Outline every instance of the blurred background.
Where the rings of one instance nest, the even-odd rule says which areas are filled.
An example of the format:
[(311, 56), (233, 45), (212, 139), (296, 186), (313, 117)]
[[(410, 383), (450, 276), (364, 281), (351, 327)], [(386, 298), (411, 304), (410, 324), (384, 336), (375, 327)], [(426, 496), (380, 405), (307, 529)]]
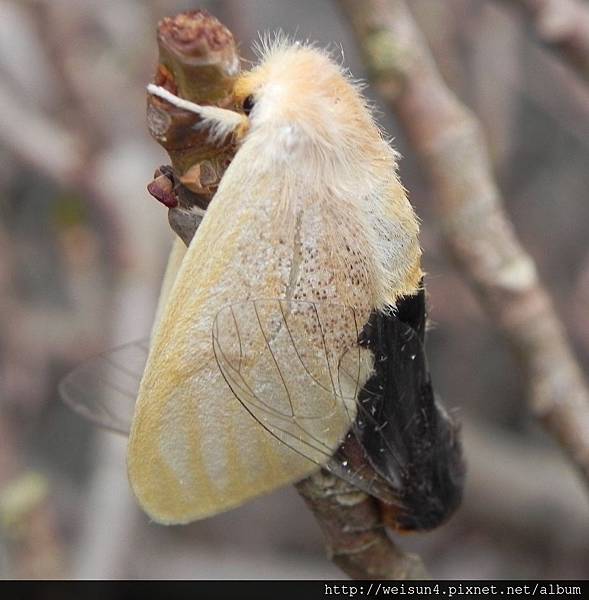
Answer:
[[(319, 528), (294, 489), (286, 489), (209, 520), (184, 527), (162, 527), (150, 522), (136, 507), (125, 476), (125, 439), (100, 431), (70, 412), (57, 397), (58, 380), (77, 364), (101, 351), (148, 335), (172, 237), (164, 208), (145, 192), (155, 167), (168, 161), (145, 127), (145, 85), (151, 78), (157, 59), (155, 28), (159, 18), (187, 9), (206, 7), (235, 33), (247, 58), (258, 32), (279, 29), (344, 52), (345, 62), (357, 78), (366, 76), (354, 40), (335, 3), (329, 0), (171, 1), (167, 0), (0, 0), (0, 578), (331, 578), (343, 576), (326, 557)], [(428, 344), (436, 390), (463, 422), (468, 478), (464, 504), (452, 520), (435, 532), (402, 537), (402, 547), (420, 553), (434, 578), (585, 578), (589, 564), (589, 507), (584, 489), (557, 446), (527, 413), (517, 363), (444, 253), (431, 205), (434, 200), (397, 125), (368, 88), (368, 94), (382, 110), (378, 117), (403, 154), (400, 173), (420, 217), (433, 325)], [(483, 122), (499, 184), (518, 234), (535, 259), (585, 371), (589, 363), (589, 91), (558, 59), (539, 46), (518, 14), (491, 0), (410, 0), (447, 83)]]

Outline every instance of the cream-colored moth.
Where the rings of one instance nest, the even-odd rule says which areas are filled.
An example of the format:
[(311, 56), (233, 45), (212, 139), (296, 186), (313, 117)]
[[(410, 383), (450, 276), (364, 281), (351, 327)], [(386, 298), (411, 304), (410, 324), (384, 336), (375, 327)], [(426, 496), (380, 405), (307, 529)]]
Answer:
[(306, 477), (323, 466), (394, 507), (396, 525), (406, 530), (436, 526), (458, 504), (462, 482), (462, 465), (455, 425), (434, 399), (422, 345), (425, 319), (417, 219), (397, 175), (397, 154), (379, 130), (358, 87), (326, 53), (314, 47), (280, 40), (265, 47), (259, 65), (238, 77), (234, 92), (245, 112), (196, 105), (152, 84), (148, 91), (184, 110), (195, 112), (218, 139), (233, 135), (239, 146), (184, 256), (180, 249), (167, 277), (135, 406), (128, 448), (128, 478), (141, 507), (159, 523), (185, 523), (231, 509), (250, 499)]

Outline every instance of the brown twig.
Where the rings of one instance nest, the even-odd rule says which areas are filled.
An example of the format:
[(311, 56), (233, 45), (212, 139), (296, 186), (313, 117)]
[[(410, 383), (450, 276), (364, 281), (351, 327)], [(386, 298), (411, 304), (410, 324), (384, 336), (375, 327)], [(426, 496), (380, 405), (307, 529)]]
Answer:
[(361, 44), (371, 74), (381, 93), (395, 111), (435, 191), (437, 200), (435, 204), (445, 241), (461, 272), (469, 280), (490, 317), (514, 348), (528, 375), (530, 409), (559, 442), (589, 483), (589, 394), (583, 377), (549, 297), (539, 280), (533, 261), (523, 248), (504, 209), (502, 199), (493, 175), (480, 125), (472, 113), (462, 105), (441, 79), (427, 45), (404, 0), (371, 0), (361, 3), (350, 0), (339, 0)]
[[(160, 167), (148, 187), (149, 193), (169, 208), (168, 221), (173, 230), (188, 245), (202, 218), (192, 210), (195, 206), (205, 210), (235, 152), (234, 139), (216, 140), (211, 134), (210, 128), (198, 126), (199, 117), (152, 95), (147, 96), (147, 123), (150, 134), (168, 153), (172, 167)], [(233, 34), (217, 19), (202, 9), (162, 19), (158, 24), (157, 32), (159, 60), (153, 82), (182, 98), (201, 104), (212, 104), (225, 108), (238, 108), (233, 105), (233, 85), (239, 70), (239, 57)]]
[(589, 82), (589, 5), (579, 0), (502, 0), (504, 4), (511, 4), (522, 10), (531, 20), (535, 31), (540, 41), (561, 55), (585, 82)]
[(427, 575), (421, 559), (417, 555), (403, 553), (387, 535), (383, 525), (379, 508), (376, 501), (350, 484), (328, 473), (322, 471), (297, 484), (296, 488), (316, 517), (323, 532), (329, 557), (337, 566), (354, 579), (381, 579), (388, 580), (425, 579)]

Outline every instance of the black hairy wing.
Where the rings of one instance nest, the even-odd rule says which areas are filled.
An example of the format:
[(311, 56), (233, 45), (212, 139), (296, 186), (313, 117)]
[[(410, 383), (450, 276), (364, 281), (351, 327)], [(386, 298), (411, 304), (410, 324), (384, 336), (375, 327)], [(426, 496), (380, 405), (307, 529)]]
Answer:
[[(460, 502), (463, 488), (464, 468), (457, 426), (436, 399), (432, 386), (423, 344), (425, 334), (426, 314), (425, 292), (421, 290), (417, 295), (402, 299), (395, 315), (375, 311), (361, 333), (360, 344), (372, 351), (374, 358), (374, 372), (359, 394), (358, 401), (366, 413), (373, 414), (374, 420), (357, 423), (357, 434), (370, 462), (378, 473), (394, 486), (402, 507), (396, 517), (399, 527), (406, 529), (428, 529), (439, 525), (454, 511)], [(394, 455), (382, 451), (382, 436), (396, 450)]]
[(104, 429), (127, 435), (130, 430), (135, 403), (149, 348), (149, 340), (145, 339), (130, 343), (100, 355), (79, 365), (60, 382), (59, 391), (64, 402), (76, 413)]
[(425, 336), (427, 320), (427, 307), (425, 290), (422, 286), (418, 292), (412, 296), (407, 296), (401, 299), (398, 303), (394, 315), (391, 315), (415, 331), (422, 345), (425, 343)]

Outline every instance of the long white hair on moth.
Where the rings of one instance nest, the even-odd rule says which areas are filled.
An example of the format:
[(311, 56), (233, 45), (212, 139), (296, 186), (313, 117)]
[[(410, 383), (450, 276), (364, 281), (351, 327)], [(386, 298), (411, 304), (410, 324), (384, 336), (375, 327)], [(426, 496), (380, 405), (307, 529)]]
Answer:
[[(345, 219), (357, 232), (367, 262), (363, 266), (371, 281), (374, 308), (393, 307), (397, 296), (412, 293), (417, 289), (422, 274), (419, 265), (418, 221), (397, 175), (397, 153), (383, 136), (362, 93), (363, 84), (355, 80), (325, 51), (312, 44), (295, 42), (280, 32), (273, 37), (264, 36), (257, 48), (261, 63), (238, 81), (235, 88), (237, 97), (254, 96), (254, 107), (250, 114), (250, 130), (239, 152), (256, 159), (251, 166), (265, 172), (272, 171), (283, 183), (282, 199), (292, 206), (281, 215), (292, 214), (294, 201), (321, 203), (333, 217), (325, 234), (332, 237), (333, 244), (340, 244), (338, 222)], [(351, 265), (343, 264), (339, 272), (345, 275)]]

